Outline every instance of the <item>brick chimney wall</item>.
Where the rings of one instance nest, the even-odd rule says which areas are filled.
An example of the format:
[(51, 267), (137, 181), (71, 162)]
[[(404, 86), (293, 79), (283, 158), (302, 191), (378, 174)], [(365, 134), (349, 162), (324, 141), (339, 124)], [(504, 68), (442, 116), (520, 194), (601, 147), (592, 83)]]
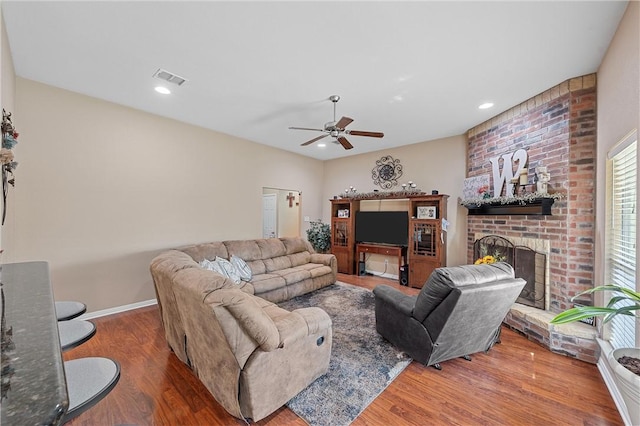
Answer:
[(522, 149), (527, 150), (530, 183), (536, 166), (547, 166), (550, 173), (549, 193), (558, 192), (566, 194), (565, 198), (555, 201), (550, 216), (514, 216), (498, 215), (468, 216), (468, 261), (473, 263), (473, 244), (476, 239), (476, 233), (530, 238), (549, 239), (551, 244), (550, 267), (550, 311), (559, 312), (571, 306), (570, 298), (581, 291), (593, 287), (595, 184), (596, 128), (596, 74), (591, 74), (568, 80), (532, 98), (473, 128), (468, 131), (468, 165), (467, 176), (472, 177), (484, 174), (493, 175), (489, 158)]

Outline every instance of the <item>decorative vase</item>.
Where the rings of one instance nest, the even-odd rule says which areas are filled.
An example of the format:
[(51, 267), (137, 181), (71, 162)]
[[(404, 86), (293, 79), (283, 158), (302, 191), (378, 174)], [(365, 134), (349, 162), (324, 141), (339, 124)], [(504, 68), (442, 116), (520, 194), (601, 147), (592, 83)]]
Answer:
[(640, 348), (620, 348), (612, 351), (609, 355), (609, 364), (611, 365), (618, 387), (626, 406), (628, 415), (632, 425), (640, 425), (640, 377), (621, 365), (617, 360), (623, 356), (627, 356), (640, 359)]

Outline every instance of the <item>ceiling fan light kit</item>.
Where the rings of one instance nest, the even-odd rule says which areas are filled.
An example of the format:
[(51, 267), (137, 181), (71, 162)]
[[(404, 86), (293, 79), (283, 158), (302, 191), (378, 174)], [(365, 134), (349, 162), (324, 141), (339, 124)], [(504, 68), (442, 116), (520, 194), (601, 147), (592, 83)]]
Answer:
[(352, 149), (353, 146), (344, 135), (361, 136), (381, 138), (385, 135), (381, 132), (376, 132), (353, 130), (346, 130), (345, 127), (354, 121), (352, 118), (344, 116), (337, 121), (336, 120), (336, 104), (340, 99), (340, 95), (332, 95), (328, 98), (333, 104), (334, 108), (333, 121), (325, 123), (323, 129), (296, 127), (290, 127), (288, 129), (317, 131), (325, 133), (325, 134), (312, 139), (301, 144), (301, 146), (306, 146), (326, 137), (330, 136), (334, 138), (334, 143), (338, 143), (345, 149)]

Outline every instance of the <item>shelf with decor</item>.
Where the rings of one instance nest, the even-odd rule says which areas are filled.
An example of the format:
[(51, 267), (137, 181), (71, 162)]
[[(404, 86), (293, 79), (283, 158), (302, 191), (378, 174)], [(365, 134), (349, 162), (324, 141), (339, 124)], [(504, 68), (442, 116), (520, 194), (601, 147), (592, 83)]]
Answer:
[(408, 253), (409, 275), (409, 286), (421, 289), (435, 268), (446, 266), (446, 235), (442, 220), (446, 220), (448, 195), (425, 195), (410, 198), (409, 243)]
[(438, 267), (446, 266), (446, 233), (443, 228), (443, 219), (446, 219), (448, 195), (440, 194), (429, 195), (422, 193), (405, 194), (401, 196), (380, 197), (377, 193), (370, 197), (361, 195), (357, 197), (331, 199), (331, 218), (332, 252), (337, 258), (339, 272), (349, 274), (355, 274), (357, 261), (355, 236), (356, 222), (356, 214), (360, 209), (360, 201), (392, 199), (393, 200), (404, 199), (408, 200), (407, 212), (409, 216), (408, 227), (408, 244), (406, 257), (409, 265), (408, 281), (410, 286), (420, 289), (424, 284), (433, 270)]
[(463, 201), (461, 204), (468, 209), (468, 215), (552, 215), (552, 206), (556, 199), (562, 198), (563, 194), (558, 193), (554, 194), (538, 194), (534, 193), (524, 197), (505, 197), (477, 200)]
[(355, 272), (355, 214), (360, 208), (360, 200), (346, 199), (331, 199), (331, 252), (336, 256), (338, 272), (353, 275)]

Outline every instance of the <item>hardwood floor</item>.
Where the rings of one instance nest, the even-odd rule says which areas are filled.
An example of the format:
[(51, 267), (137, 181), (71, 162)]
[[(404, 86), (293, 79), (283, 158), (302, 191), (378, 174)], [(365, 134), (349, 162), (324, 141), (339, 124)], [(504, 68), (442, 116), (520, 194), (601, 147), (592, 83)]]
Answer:
[[(459, 359), (444, 362), (442, 371), (413, 362), (398, 377), (354, 422), (354, 426), (373, 425), (623, 425), (622, 420), (609, 394), (596, 366), (555, 354), (508, 329), (503, 329), (501, 344), (496, 345), (488, 354), (475, 354), (471, 362)], [(113, 391), (101, 402), (72, 421), (67, 425), (241, 425), (245, 423), (226, 413), (188, 368), (173, 355), (166, 344), (157, 307), (153, 306), (93, 320), (99, 330), (90, 341), (64, 354), (65, 360), (88, 356), (104, 356), (117, 360), (121, 366), (121, 378)], [(391, 285), (409, 294), (416, 294), (418, 290), (399, 286), (395, 281), (376, 277), (361, 277), (339, 274), (338, 280), (370, 289), (379, 284)], [(284, 406), (257, 425), (306, 425), (303, 421)]]

